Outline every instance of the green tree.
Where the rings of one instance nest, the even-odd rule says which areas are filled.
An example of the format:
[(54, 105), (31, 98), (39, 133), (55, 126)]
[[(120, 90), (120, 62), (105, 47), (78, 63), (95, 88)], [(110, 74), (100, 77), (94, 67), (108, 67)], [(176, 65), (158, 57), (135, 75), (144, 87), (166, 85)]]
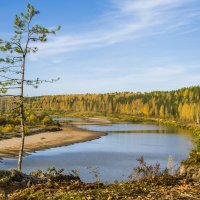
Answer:
[(22, 136), (18, 162), (18, 169), (21, 170), (25, 136), (25, 121), (24, 98), (24, 88), (25, 84), (37, 88), (40, 83), (47, 82), (54, 82), (55, 80), (53, 79), (49, 81), (45, 80), (41, 80), (38, 78), (35, 80), (29, 80), (25, 79), (25, 74), (27, 55), (31, 53), (36, 53), (38, 50), (37, 46), (34, 46), (34, 43), (42, 42), (46, 42), (48, 34), (55, 34), (61, 27), (57, 27), (55, 30), (51, 30), (39, 25), (32, 25), (32, 21), (35, 16), (40, 13), (32, 5), (28, 4), (26, 12), (16, 16), (14, 22), (14, 35), (9, 41), (5, 41), (0, 38), (0, 51), (5, 53), (3, 58), (0, 58), (1, 67), (0, 70), (1, 75), (0, 75), (3, 79), (0, 83), (0, 92), (4, 94), (13, 89), (19, 89), (19, 96), (18, 100), (19, 100), (18, 104), (21, 121), (21, 134)]

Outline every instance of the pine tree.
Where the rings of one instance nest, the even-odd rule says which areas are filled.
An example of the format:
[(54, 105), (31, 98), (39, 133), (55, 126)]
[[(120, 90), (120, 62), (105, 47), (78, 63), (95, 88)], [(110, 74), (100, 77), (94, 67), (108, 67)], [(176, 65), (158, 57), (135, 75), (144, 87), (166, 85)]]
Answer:
[(25, 120), (24, 97), (24, 86), (26, 85), (36, 87), (37, 89), (38, 85), (44, 82), (54, 82), (55, 80), (53, 79), (49, 81), (45, 80), (41, 80), (38, 78), (35, 80), (27, 80), (25, 77), (25, 71), (26, 67), (27, 55), (31, 53), (36, 53), (39, 49), (35, 46), (33, 46), (34, 43), (39, 42), (46, 42), (48, 34), (55, 34), (61, 27), (57, 27), (55, 30), (51, 30), (39, 25), (32, 25), (32, 21), (35, 16), (40, 13), (32, 5), (28, 4), (27, 6), (27, 10), (24, 14), (23, 11), (20, 15), (16, 15), (14, 22), (14, 34), (9, 41), (5, 41), (0, 38), (0, 51), (4, 53), (4, 57), (0, 59), (1, 68), (0, 69), (0, 76), (2, 79), (0, 83), (0, 93), (8, 95), (8, 92), (14, 89), (18, 89), (19, 91), (18, 105), (21, 121), (21, 134), (22, 138), (21, 143), (19, 154), (18, 165), (18, 169), (21, 170), (22, 166), (22, 160), (24, 147), (25, 133)]

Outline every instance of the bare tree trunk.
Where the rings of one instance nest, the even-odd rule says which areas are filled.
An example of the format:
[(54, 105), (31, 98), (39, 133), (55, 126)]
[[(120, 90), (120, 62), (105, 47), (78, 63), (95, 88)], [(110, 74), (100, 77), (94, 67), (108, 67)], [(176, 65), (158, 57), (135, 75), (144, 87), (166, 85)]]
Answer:
[(18, 170), (21, 171), (22, 167), (22, 160), (24, 148), (25, 136), (25, 131), (24, 116), (24, 109), (23, 102), (23, 98), (21, 98), (22, 103), (21, 103), (22, 105), (20, 106), (20, 110), (21, 126), (21, 141), (19, 153), (18, 164)]
[(24, 107), (24, 80), (25, 64), (25, 56), (23, 62), (22, 66), (22, 70), (21, 85), (20, 90), (21, 88), (20, 101), (20, 110), (21, 126), (21, 141), (19, 153), (18, 164), (18, 170), (21, 171), (22, 167), (22, 161), (24, 149), (25, 137), (25, 124)]

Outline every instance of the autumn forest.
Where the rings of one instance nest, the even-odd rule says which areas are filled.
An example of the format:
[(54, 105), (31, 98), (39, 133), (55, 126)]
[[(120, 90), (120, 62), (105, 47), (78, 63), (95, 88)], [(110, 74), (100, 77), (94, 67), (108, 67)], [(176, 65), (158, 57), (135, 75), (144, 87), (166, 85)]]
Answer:
[[(189, 121), (199, 123), (200, 111), (200, 85), (195, 87), (184, 88), (179, 90), (166, 92), (159, 91), (155, 91), (148, 93), (143, 93), (123, 92), (103, 94), (90, 94), (70, 95), (48, 96), (35, 97), (26, 99), (26, 106), (28, 110), (43, 111), (55, 111), (78, 112), (99, 112), (106, 113), (125, 114), (139, 116), (148, 116), (153, 117), (173, 119), (177, 119), (185, 121)], [(4, 112), (9, 110), (12, 106), (5, 106), (5, 103), (2, 102), (3, 99), (1, 99), (1, 110)]]

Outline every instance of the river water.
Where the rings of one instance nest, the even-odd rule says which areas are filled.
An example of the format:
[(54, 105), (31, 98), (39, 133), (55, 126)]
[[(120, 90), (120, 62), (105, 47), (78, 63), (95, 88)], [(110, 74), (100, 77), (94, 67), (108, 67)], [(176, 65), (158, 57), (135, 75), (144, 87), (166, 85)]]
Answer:
[[(75, 144), (68, 146), (53, 148), (41, 151), (38, 151), (24, 158), (23, 163), (23, 171), (28, 173), (34, 170), (41, 169), (45, 170), (50, 167), (54, 167), (58, 169), (64, 168), (66, 173), (74, 169), (80, 170), (80, 176), (83, 181), (90, 182), (95, 181), (95, 174), (97, 174), (102, 182), (111, 182), (115, 181), (128, 180), (128, 176), (133, 172), (133, 168), (138, 165), (136, 159), (142, 156), (148, 164), (155, 164), (156, 162), (160, 163), (161, 168), (164, 169), (167, 165), (167, 161), (170, 154), (174, 160), (174, 165), (177, 170), (181, 161), (187, 157), (193, 145), (191, 135), (185, 131), (177, 128), (145, 124), (130, 124), (97, 125), (79, 125), (80, 128), (97, 131), (103, 131), (108, 133), (107, 135), (95, 140)], [(17, 166), (17, 159), (4, 159), (0, 164), (0, 168), (8, 169), (9, 168), (13, 168)]]

